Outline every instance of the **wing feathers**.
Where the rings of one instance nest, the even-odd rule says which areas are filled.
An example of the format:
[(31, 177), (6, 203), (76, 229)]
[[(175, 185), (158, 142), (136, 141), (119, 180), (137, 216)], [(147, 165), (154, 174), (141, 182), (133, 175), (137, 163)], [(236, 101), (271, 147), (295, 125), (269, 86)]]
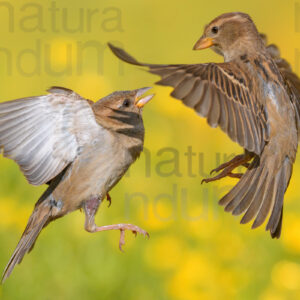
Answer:
[(168, 76), (165, 77), (161, 80), (157, 82), (157, 84), (167, 86), (177, 86), (184, 78), (185, 72), (180, 70), (172, 73)]
[[(232, 140), (237, 142), (248, 151), (257, 154), (247, 171), (236, 186), (220, 200), (220, 204), (225, 206), (225, 211), (231, 211), (234, 215), (245, 213), (240, 223), (246, 223), (255, 218), (252, 229), (262, 224), (270, 212), (271, 214), (266, 229), (270, 231), (272, 237), (280, 237), (283, 203), (283, 198), (292, 170), (292, 164), (288, 158), (283, 162), (275, 163), (277, 158), (270, 164), (266, 158), (265, 148), (268, 148), (270, 131), (267, 114), (265, 110), (264, 103), (260, 102), (261, 96), (253, 87), (251, 78), (233, 63), (185, 65), (157, 65), (140, 63), (121, 49), (109, 45), (112, 51), (121, 59), (129, 63), (149, 67), (149, 72), (163, 77), (157, 84), (172, 86), (175, 90), (170, 94), (176, 98), (181, 99), (185, 105), (195, 109), (197, 113), (207, 118), (208, 124), (213, 127), (220, 126), (222, 130), (226, 132)], [(298, 126), (300, 123), (300, 80), (292, 71), (288, 63), (280, 58), (280, 54), (276, 46), (270, 44), (267, 48), (284, 77), (293, 97), (292, 101), (295, 109)], [(275, 64), (268, 66), (280, 76)], [(269, 156), (274, 154), (269, 152)]]
[(75, 93), (69, 90), (56, 87), (50, 91), (54, 93), (45, 96), (26, 98), (3, 103), (0, 103), (0, 148), (3, 148), (3, 155), (9, 157), (16, 161), (29, 182), (35, 185), (39, 185), (48, 182), (63, 170), (68, 164), (74, 160), (80, 147), (92, 141), (94, 136), (99, 133), (100, 127), (95, 120), (93, 112), (88, 102)]
[(194, 108), (197, 104), (201, 98), (204, 91), (204, 87), (200, 82), (198, 79), (195, 83), (193, 88), (191, 92), (184, 98), (183, 97), (183, 102), (188, 106), (192, 108)]
[[(252, 151), (259, 155), (263, 147), (264, 143), (263, 137), (267, 137), (260, 132), (267, 124), (261, 127), (258, 123), (254, 122), (255, 118), (261, 116), (260, 112), (263, 108), (258, 102), (258, 96), (252, 88), (251, 94), (246, 82), (252, 81), (244, 71), (236, 67), (234, 63), (208, 64), (199, 64), (189, 65), (185, 64), (179, 65), (158, 65), (142, 63), (139, 62), (123, 50), (114, 46), (109, 44), (110, 48), (117, 57), (131, 64), (148, 67), (151, 73), (161, 76), (161, 80), (156, 83), (160, 85), (172, 86), (175, 90), (170, 94), (176, 98), (182, 100), (184, 104), (194, 109), (202, 116), (208, 118), (208, 123), (215, 128), (216, 124), (234, 140), (247, 150)], [(251, 114), (253, 120), (246, 122), (241, 119), (242, 111), (248, 111), (242, 115), (246, 116)], [(212, 106), (219, 102), (220, 107), (220, 115), (218, 118), (218, 107), (215, 111)], [(244, 139), (242, 130), (249, 132), (253, 130), (253, 134), (248, 134), (247, 139)], [(217, 94), (219, 97), (219, 101), (213, 101)], [(241, 114), (235, 117), (235, 113)], [(267, 123), (267, 119), (262, 121)], [(249, 125), (257, 128), (248, 127)]]
[(207, 117), (207, 121), (210, 126), (214, 128), (218, 126), (219, 122), (221, 109), (220, 104), (220, 100), (218, 92), (216, 90), (212, 90), (213, 95), (211, 100), (212, 102), (210, 109), (210, 110)]
[(174, 97), (178, 99), (182, 99), (186, 97), (191, 91), (193, 89), (194, 85), (197, 80), (198, 79), (194, 77), (190, 74), (187, 74), (183, 80), (178, 84), (171, 94)]
[(200, 97), (200, 100), (195, 107), (195, 109), (201, 116), (206, 117), (209, 111), (211, 103), (212, 91), (210, 86), (206, 83), (204, 83), (205, 85), (203, 88), (203, 92)]
[(236, 129), (237, 125), (236, 122), (236, 118), (233, 106), (235, 105), (233, 104), (235, 103), (227, 101), (229, 102), (226, 102), (228, 111), (228, 126), (227, 131), (229, 136), (232, 140), (236, 142), (237, 140), (236, 133)]
[(246, 138), (246, 132), (244, 120), (242, 119), (240, 110), (241, 110), (239, 106), (235, 104), (234, 105), (234, 113), (236, 117), (237, 133), (237, 140), (239, 143), (240, 144), (247, 145)]

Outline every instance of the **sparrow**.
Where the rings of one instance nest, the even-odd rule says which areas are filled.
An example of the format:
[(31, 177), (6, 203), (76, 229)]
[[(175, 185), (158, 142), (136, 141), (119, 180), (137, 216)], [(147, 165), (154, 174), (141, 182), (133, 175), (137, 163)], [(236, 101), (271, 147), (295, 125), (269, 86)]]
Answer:
[(121, 251), (125, 242), (124, 238), (125, 230), (131, 230), (135, 235), (139, 233), (149, 237), (147, 232), (137, 226), (130, 224), (121, 224), (102, 226), (96, 226), (94, 219), (99, 206), (105, 199), (109, 192), (118, 182), (130, 166), (139, 156), (143, 149), (144, 137), (144, 128), (142, 116), (143, 106), (150, 101), (153, 95), (141, 96), (151, 88), (145, 88), (129, 91), (117, 91), (95, 102), (84, 98), (73, 91), (62, 87), (51, 87), (46, 95), (26, 98), (0, 103), (0, 153), (16, 162), (30, 184), (35, 185), (49, 184), (49, 186), (36, 203), (24, 232), (3, 273), (2, 282), (6, 280), (13, 270), (16, 264), (21, 262), (25, 254), (31, 251), (42, 229), (51, 222), (81, 208), (85, 214), (85, 230), (92, 233), (110, 230), (121, 230), (119, 245)]
[[(219, 127), (235, 142), (244, 148), (244, 153), (216, 168), (212, 172), (219, 172), (215, 177), (204, 179), (203, 182), (209, 182), (223, 178), (227, 176), (238, 178), (238, 183), (218, 202), (225, 207), (225, 211), (230, 212), (234, 215), (244, 214), (241, 220), (242, 225), (254, 219), (252, 229), (262, 225), (269, 215), (266, 228), (270, 233), (272, 238), (279, 238), (281, 233), (284, 195), (290, 180), (298, 146), (300, 83), (299, 78), (292, 71), (288, 63), (281, 58), (277, 47), (273, 45), (266, 46), (266, 37), (260, 34), (249, 15), (240, 12), (224, 13), (205, 26), (203, 34), (194, 46), (194, 50), (210, 48), (218, 54), (223, 55), (224, 63), (182, 64), (149, 64), (140, 62), (121, 49), (109, 44), (110, 49), (119, 58), (128, 63), (149, 68), (149, 72), (160, 76), (161, 80), (157, 84), (174, 88), (171, 94), (174, 98), (180, 99), (185, 105), (195, 110), (197, 114), (206, 118), (209, 125), (213, 127)], [(240, 166), (246, 167), (245, 173), (234, 173), (233, 170)]]

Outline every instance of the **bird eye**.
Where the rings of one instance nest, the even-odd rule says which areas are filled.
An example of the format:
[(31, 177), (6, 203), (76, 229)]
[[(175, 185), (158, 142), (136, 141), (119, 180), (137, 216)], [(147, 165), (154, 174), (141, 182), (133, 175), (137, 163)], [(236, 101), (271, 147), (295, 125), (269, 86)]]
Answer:
[(123, 107), (129, 107), (130, 105), (130, 100), (129, 99), (125, 99), (123, 103)]
[(213, 34), (217, 34), (219, 29), (217, 26), (213, 26), (215, 27), (212, 27), (211, 31)]

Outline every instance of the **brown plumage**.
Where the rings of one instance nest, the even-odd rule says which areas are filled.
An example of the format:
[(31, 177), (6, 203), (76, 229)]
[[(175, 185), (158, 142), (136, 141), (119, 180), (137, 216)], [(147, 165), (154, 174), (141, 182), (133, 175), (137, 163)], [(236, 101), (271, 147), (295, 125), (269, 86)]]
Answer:
[(90, 232), (96, 232), (115, 229), (120, 230), (121, 234), (119, 245), (121, 250), (124, 243), (124, 230), (130, 230), (134, 233), (149, 234), (138, 227), (130, 224), (120, 224), (98, 227), (94, 222), (94, 217), (99, 206), (113, 187), (122, 177), (129, 167), (138, 157), (143, 149), (144, 135), (144, 129), (142, 117), (142, 108), (153, 96), (140, 97), (150, 88), (116, 92), (94, 103), (65, 88), (54, 87), (49, 90), (49, 95), (33, 97), (0, 103), (0, 149), (4, 156), (16, 161), (29, 182), (34, 185), (49, 184), (48, 188), (37, 202), (23, 234), (3, 274), (2, 282), (9, 276), (16, 264), (21, 262), (25, 254), (31, 250), (41, 230), (52, 221), (80, 208), (86, 212), (85, 229)]
[[(206, 182), (220, 179), (226, 176), (241, 178), (234, 188), (220, 200), (220, 204), (225, 206), (225, 210), (235, 215), (245, 213), (240, 223), (247, 223), (254, 218), (253, 228), (260, 226), (270, 214), (266, 229), (270, 231), (272, 237), (279, 238), (281, 231), (283, 202), (284, 194), (288, 186), (292, 171), (292, 166), (295, 160), (298, 142), (299, 102), (300, 83), (299, 79), (292, 71), (288, 63), (282, 59), (276, 46), (266, 46), (264, 36), (260, 36), (252, 20), (246, 13), (227, 13), (218, 17), (205, 27), (203, 35), (194, 46), (194, 50), (202, 49), (210, 47), (216, 52), (224, 57), (225, 63), (159, 65), (141, 63), (121, 49), (113, 46), (109, 45), (114, 54), (124, 61), (136, 65), (148, 67), (150, 72), (161, 77), (157, 84), (175, 87), (171, 95), (176, 98), (205, 118), (210, 126), (219, 127), (233, 140), (245, 149), (245, 154), (239, 156), (212, 171), (220, 172), (217, 176), (202, 180)], [(247, 168), (245, 174), (231, 173), (240, 164)]]

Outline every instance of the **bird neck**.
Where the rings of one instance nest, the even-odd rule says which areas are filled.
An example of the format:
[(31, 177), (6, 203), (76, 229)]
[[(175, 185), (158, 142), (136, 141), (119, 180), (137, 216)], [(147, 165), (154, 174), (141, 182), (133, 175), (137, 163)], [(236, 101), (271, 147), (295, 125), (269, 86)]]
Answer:
[(224, 61), (227, 62), (233, 61), (239, 59), (241, 59), (241, 57), (253, 57), (257, 55), (259, 53), (265, 53), (266, 51), (265, 47), (260, 37), (258, 36), (249, 36), (242, 39), (239, 39), (235, 41), (229, 48), (224, 51)]
[(144, 142), (144, 131), (142, 134), (138, 135), (136, 134), (132, 135), (128, 132), (121, 132), (123, 133), (117, 132), (114, 133), (116, 136), (118, 140), (123, 146), (130, 154), (132, 158), (134, 162), (140, 155), (143, 150)]
[(144, 128), (143, 121), (141, 116), (131, 116), (127, 119), (125, 114), (121, 116), (118, 114), (111, 115), (103, 114), (99, 114), (95, 113), (96, 120), (99, 125), (107, 130), (111, 133), (124, 148), (128, 150), (134, 160), (138, 157), (143, 149), (144, 139)]

